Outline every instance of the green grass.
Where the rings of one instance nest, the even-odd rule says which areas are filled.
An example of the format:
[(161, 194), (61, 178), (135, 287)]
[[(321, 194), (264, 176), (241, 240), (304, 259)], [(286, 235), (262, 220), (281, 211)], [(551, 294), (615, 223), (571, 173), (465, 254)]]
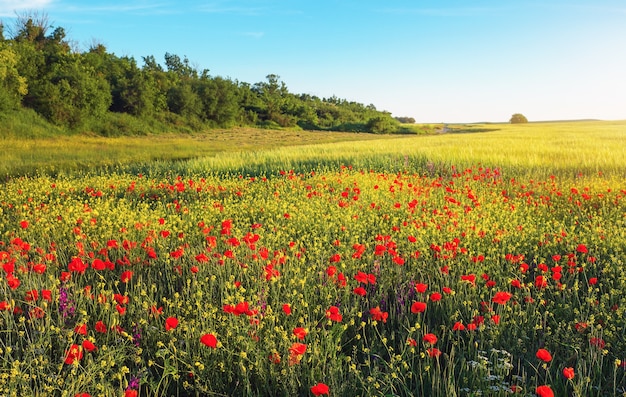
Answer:
[(423, 169), (438, 172), (451, 166), (464, 167), (479, 165), (543, 176), (554, 174), (574, 176), (580, 173), (600, 172), (621, 177), (626, 176), (626, 121), (580, 121), (575, 122), (531, 123), (521, 125), (489, 124), (449, 125), (446, 134), (381, 136), (369, 134), (254, 129), (248, 128), (209, 131), (192, 135), (174, 134), (157, 134), (135, 137), (113, 137), (109, 138), (81, 135), (66, 135), (28, 138), (6, 137), (0, 141), (5, 150), (0, 160), (0, 175), (5, 176), (105, 168), (124, 166), (137, 171), (169, 172), (191, 168), (199, 171), (233, 172), (252, 175), (268, 174), (280, 169), (309, 170), (323, 164), (399, 170), (408, 169)]

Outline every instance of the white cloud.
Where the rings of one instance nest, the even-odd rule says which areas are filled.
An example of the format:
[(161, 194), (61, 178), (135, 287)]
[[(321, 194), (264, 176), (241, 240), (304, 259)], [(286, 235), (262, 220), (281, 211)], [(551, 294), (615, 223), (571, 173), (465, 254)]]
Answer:
[(45, 8), (49, 6), (53, 3), (53, 0), (0, 0), (0, 16), (14, 16), (16, 11), (17, 12), (28, 10), (40, 11)]

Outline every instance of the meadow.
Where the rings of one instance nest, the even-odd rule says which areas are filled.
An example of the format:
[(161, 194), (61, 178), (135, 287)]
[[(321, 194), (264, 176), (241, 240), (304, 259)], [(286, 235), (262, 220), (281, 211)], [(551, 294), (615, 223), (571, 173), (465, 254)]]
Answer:
[[(177, 141), (187, 149), (195, 147), (199, 154), (177, 157), (177, 145), (162, 145), (166, 158), (135, 158), (120, 140), (103, 141), (129, 155), (122, 162), (93, 156), (90, 170), (78, 159), (67, 164), (6, 166), (0, 203), (0, 395), (15, 396), (256, 396), (260, 395), (401, 396), (603, 396), (626, 395), (626, 156), (626, 122), (582, 122), (515, 125), (494, 124), (450, 126), (450, 134), (385, 137), (363, 140), (337, 133), (333, 142), (295, 145), (297, 132), (285, 132), (294, 146), (286, 147), (258, 133), (256, 147), (239, 146), (235, 135), (223, 139), (232, 148), (208, 153), (212, 144), (197, 138)], [(15, 141), (16, 154), (34, 142), (56, 142), (54, 138)], [(143, 153), (163, 142), (156, 138), (142, 140)], [(93, 138), (72, 140), (73, 151), (90, 158), (79, 146)]]

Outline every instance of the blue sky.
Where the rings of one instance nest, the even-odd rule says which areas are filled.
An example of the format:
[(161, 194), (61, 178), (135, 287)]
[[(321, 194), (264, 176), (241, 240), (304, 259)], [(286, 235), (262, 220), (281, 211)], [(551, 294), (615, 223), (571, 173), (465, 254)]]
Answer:
[(397, 116), (410, 116), (421, 122), (453, 122), (507, 121), (513, 113), (523, 113), (530, 121), (564, 119), (596, 118), (609, 120), (626, 119), (626, 0), (375, 0), (233, 0), (229, 1), (151, 0), (102, 1), (98, 0), (0, 0), (0, 18), (9, 26), (16, 14), (31, 10), (44, 12), (53, 26), (61, 26), (82, 51), (95, 41), (104, 44), (110, 52), (134, 57), (141, 66), (142, 56), (153, 55), (162, 63), (165, 52), (186, 56), (197, 69), (209, 69), (211, 74), (254, 84), (269, 74), (279, 75), (292, 93), (307, 93), (321, 97), (333, 96), (376, 106)]

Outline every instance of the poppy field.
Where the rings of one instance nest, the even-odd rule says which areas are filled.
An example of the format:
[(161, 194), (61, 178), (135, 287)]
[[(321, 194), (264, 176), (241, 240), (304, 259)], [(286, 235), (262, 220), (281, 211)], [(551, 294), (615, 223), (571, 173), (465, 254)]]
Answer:
[(225, 396), (229, 395), (432, 396), (601, 396), (626, 394), (626, 188), (623, 179), (592, 172), (536, 178), (482, 165), (394, 170), (368, 169), (347, 164), (306, 171), (286, 170), (260, 175), (192, 171), (172, 175), (124, 172), (90, 173), (10, 179), (2, 185), (0, 196), (0, 396)]

